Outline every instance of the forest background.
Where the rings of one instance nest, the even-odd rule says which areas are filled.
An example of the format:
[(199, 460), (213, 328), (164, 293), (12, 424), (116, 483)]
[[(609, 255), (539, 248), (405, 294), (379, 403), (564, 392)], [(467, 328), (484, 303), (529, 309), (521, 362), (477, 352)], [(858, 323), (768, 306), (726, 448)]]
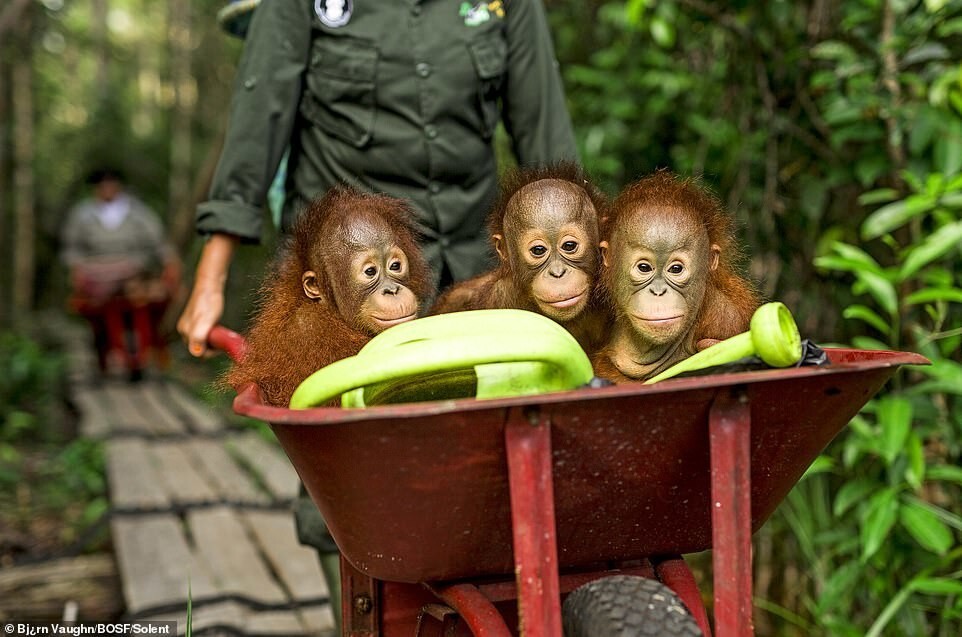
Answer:
[[(821, 343), (922, 352), (934, 364), (901, 372), (827, 449), (755, 539), (756, 624), (760, 635), (962, 635), (962, 353), (962, 0), (849, 0), (708, 2), (704, 0), (548, 0), (549, 15), (584, 164), (608, 193), (660, 167), (703, 177), (738, 220), (747, 271), (767, 298), (781, 300), (793, 310), (804, 335)], [(96, 162), (122, 165), (133, 189), (161, 214), (189, 275), (199, 248), (192, 229), (194, 204), (203, 198), (220, 148), (240, 41), (219, 29), (215, 16), (227, 0), (6, 0), (0, 8), (0, 418), (0, 522), (6, 521), (32, 445), (61, 445), (58, 474), (74, 500), (87, 491), (98, 507), (97, 450), (49, 433), (60, 367), (37, 333), (37, 312), (62, 311), (67, 282), (56, 257), (58, 229), (70, 204), (84, 193), (83, 176)], [(232, 274), (227, 325), (242, 330), (268, 250), (244, 249)], [(78, 512), (76, 525), (95, 513)]]

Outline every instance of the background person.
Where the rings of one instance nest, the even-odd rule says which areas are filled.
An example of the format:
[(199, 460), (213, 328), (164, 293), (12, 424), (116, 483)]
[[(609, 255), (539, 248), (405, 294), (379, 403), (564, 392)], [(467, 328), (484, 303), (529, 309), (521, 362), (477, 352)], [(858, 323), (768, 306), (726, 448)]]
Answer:
[[(86, 318), (92, 328), (99, 371), (103, 374), (108, 372), (112, 363), (124, 366), (134, 381), (140, 378), (151, 353), (155, 353), (161, 366), (168, 364), (166, 342), (159, 332), (159, 324), (179, 279), (178, 264), (165, 240), (163, 228), (155, 213), (139, 199), (125, 190), (121, 173), (112, 169), (96, 169), (86, 179), (93, 188), (93, 196), (78, 203), (69, 212), (61, 233), (61, 259), (68, 268), (72, 292), (68, 302), (71, 308)], [(126, 337), (129, 330), (134, 336), (133, 342)]]

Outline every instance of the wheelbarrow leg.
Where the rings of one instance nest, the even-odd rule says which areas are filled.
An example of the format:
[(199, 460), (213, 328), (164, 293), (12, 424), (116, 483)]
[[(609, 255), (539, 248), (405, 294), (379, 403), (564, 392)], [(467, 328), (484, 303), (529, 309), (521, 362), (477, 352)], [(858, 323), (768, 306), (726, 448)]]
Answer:
[(674, 591), (686, 606), (694, 618), (705, 637), (711, 637), (711, 631), (707, 613), (698, 586), (690, 569), (684, 560), (680, 556), (655, 562), (654, 568), (658, 579)]
[(750, 408), (747, 395), (742, 387), (730, 392), (718, 393), (710, 410), (709, 423), (711, 469), (713, 566), (715, 637), (742, 637), (753, 635), (752, 610), (751, 504), (750, 449)]
[(538, 409), (511, 409), (508, 415), (505, 432), (512, 518), (515, 570), (518, 592), (518, 609), (520, 633), (527, 637), (561, 637), (562, 631), (554, 504), (550, 419)]

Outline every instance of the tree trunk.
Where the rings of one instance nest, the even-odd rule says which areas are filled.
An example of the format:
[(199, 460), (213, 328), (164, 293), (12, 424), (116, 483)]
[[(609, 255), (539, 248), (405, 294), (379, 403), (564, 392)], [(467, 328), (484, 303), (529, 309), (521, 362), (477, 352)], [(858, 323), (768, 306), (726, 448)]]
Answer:
[(12, 318), (10, 310), (12, 300), (10, 296), (12, 264), (9, 258), (13, 251), (12, 238), (9, 231), (10, 223), (10, 198), (11, 182), (9, 174), (9, 156), (11, 128), (9, 103), (10, 69), (5, 60), (9, 59), (6, 54), (11, 48), (0, 41), (0, 327), (8, 327)]
[(13, 64), (12, 76), (13, 148), (14, 244), (13, 283), (13, 308), (15, 316), (21, 317), (32, 308), (35, 266), (35, 211), (34, 170), (33, 79), (31, 47), (32, 7), (25, 10), (21, 21), (19, 54)]
[(97, 66), (95, 83), (96, 89), (96, 98), (99, 104), (109, 98), (109, 75), (108, 71), (110, 66), (108, 16), (109, 12), (109, 0), (93, 0), (91, 4), (92, 15), (91, 24), (91, 34), (94, 45)]
[(170, 176), (169, 180), (168, 219), (172, 221), (181, 217), (180, 211), (192, 207), (193, 201), (191, 190), (192, 120), (197, 101), (197, 87), (191, 71), (191, 0), (169, 0), (168, 5), (168, 37), (170, 56), (171, 82), (175, 91), (175, 100), (170, 118), (171, 124)]

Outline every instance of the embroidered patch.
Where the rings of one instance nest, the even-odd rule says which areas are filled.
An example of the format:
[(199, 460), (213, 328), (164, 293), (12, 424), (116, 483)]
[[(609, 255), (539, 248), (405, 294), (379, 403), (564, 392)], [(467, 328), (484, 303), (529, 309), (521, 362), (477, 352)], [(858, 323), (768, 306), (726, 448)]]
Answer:
[(324, 25), (334, 28), (346, 25), (349, 21), (353, 12), (353, 0), (315, 0), (314, 5), (314, 9), (317, 16)]
[(470, 2), (462, 2), (459, 9), (459, 15), (463, 17), (465, 25), (473, 27), (485, 23), (494, 17), (503, 18), (505, 14), (502, 0), (493, 0), (489, 2), (483, 0), (472, 6)]

